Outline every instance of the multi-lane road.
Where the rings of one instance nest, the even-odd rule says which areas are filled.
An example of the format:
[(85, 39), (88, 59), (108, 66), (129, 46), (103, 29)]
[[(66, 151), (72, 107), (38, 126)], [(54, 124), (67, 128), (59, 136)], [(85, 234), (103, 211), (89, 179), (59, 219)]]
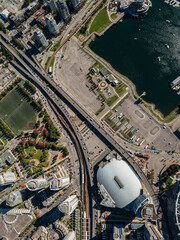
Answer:
[[(92, 117), (82, 105), (74, 99), (56, 83), (49, 76), (44, 70), (45, 69), (37, 67), (35, 63), (31, 60), (22, 52), (18, 50), (19, 55), (16, 54), (3, 39), (0, 39), (0, 41), (14, 56), (23, 66), (27, 65), (26, 62), (28, 63), (28, 67), (32, 67), (32, 68), (30, 72), (31, 75), (33, 70), (34, 71), (38, 74), (39, 78), (49, 84), (49, 88), (41, 83), (41, 89), (43, 86), (43, 90), (48, 94), (52, 95), (53, 99), (51, 100), (55, 101), (55, 105), (56, 104), (58, 100), (57, 99), (50, 90), (61, 96), (73, 107), (103, 136), (113, 147), (118, 152), (124, 157), (135, 170), (138, 174), (144, 183), (151, 196), (155, 195), (152, 187), (141, 169), (137, 164), (133, 158), (127, 153), (113, 137), (106, 129), (99, 120)], [(38, 83), (35, 78), (34, 80), (39, 86), (39, 81)], [(157, 201), (156, 196), (153, 200)], [(6, 41), (8, 41), (9, 43), (9, 41), (6, 37)], [(4, 37), (2, 33), (0, 34)], [(67, 114), (66, 112), (65, 117)], [(77, 132), (77, 127), (76, 130)]]
[[(0, 42), (8, 49), (24, 68), (29, 72), (29, 74), (37, 77), (31, 77), (32, 81), (33, 81), (42, 89), (43, 89), (46, 94), (57, 107), (58, 109), (62, 111), (68, 122), (73, 128), (79, 138), (81, 146), (84, 151), (87, 168), (89, 174), (90, 184), (92, 187), (92, 170), (91, 165), (89, 161), (89, 157), (84, 144), (83, 139), (74, 123), (70, 117), (69, 113), (65, 109), (62, 104), (56, 96), (60, 96), (64, 98), (73, 108), (75, 108), (78, 113), (88, 121), (105, 140), (108, 141), (111, 146), (119, 153), (123, 156), (128, 163), (132, 166), (139, 176), (144, 184), (149, 193), (153, 199), (155, 206), (157, 207), (159, 206), (159, 202), (150, 183), (141, 169), (134, 160), (121, 146), (107, 130), (102, 124), (99, 120), (94, 117), (89, 113), (88, 113), (86, 109), (70, 95), (54, 82), (44, 70), (44, 69), (39, 67), (22, 52), (16, 49), (19, 54), (18, 56), (10, 46), (6, 43), (10, 43), (6, 36), (4, 37), (1, 33), (1, 36), (7, 41), (5, 42), (1, 37)], [(47, 86), (42, 82), (45, 82), (49, 85)]]

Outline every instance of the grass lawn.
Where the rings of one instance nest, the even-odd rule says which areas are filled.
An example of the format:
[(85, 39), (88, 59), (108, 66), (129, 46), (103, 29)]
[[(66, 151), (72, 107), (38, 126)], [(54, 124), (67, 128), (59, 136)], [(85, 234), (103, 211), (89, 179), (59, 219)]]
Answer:
[(113, 13), (112, 15), (111, 13), (111, 17), (114, 21), (117, 17), (117, 14)]
[(1, 139), (4, 144), (4, 147), (7, 143), (7, 141), (3, 135), (0, 139)]
[(29, 153), (35, 154), (36, 150), (35, 150), (34, 146), (31, 146), (26, 149), (25, 150), (27, 154), (31, 154)]
[(112, 22), (109, 19), (107, 12), (106, 7), (102, 9), (97, 15), (93, 21), (90, 28), (89, 33), (91, 33), (95, 31), (95, 32), (100, 33)]
[(56, 51), (58, 47), (59, 47), (61, 43), (62, 37), (61, 38), (56, 44), (55, 44), (51, 50), (52, 51)]
[(126, 92), (126, 85), (124, 83), (120, 82), (119, 83), (116, 87), (115, 85), (115, 90), (118, 95), (121, 96)]
[(50, 65), (52, 68), (53, 70), (53, 65), (55, 60), (55, 56), (52, 60)]
[[(46, 69), (48, 63), (51, 57), (52, 56), (49, 56), (45, 64), (44, 69)], [(53, 70), (53, 65), (55, 60), (55, 56), (52, 60), (50, 65), (52, 68)]]
[(49, 56), (47, 59), (46, 63), (45, 64), (44, 69), (46, 69), (48, 63), (51, 57)]
[(106, 100), (107, 105), (110, 106), (118, 99), (118, 96), (116, 95), (113, 96), (107, 99)]
[(105, 109), (105, 105), (103, 105), (103, 106), (99, 108), (95, 114), (97, 116)]
[(105, 101), (108, 106), (111, 106), (118, 98), (118, 96), (116, 94), (111, 97), (107, 99), (106, 98), (100, 89), (99, 88), (98, 92)]
[(40, 157), (41, 157), (43, 153), (42, 150), (37, 150), (37, 151), (33, 156), (32, 158), (37, 159), (40, 161)]
[(28, 130), (27, 125), (28, 121), (32, 121), (36, 122), (36, 114), (33, 108), (20, 94), (15, 87), (6, 97), (4, 97), (0, 102), (0, 117), (15, 134), (18, 135), (20, 131), (24, 130)]

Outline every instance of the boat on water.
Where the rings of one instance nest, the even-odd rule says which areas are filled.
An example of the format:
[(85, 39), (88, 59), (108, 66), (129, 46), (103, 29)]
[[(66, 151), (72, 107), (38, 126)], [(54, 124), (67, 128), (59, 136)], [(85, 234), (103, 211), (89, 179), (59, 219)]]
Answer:
[(180, 86), (177, 86), (173, 87), (173, 90), (178, 91), (180, 88)]
[(134, 38), (134, 40), (137, 40), (137, 38)]
[(157, 59), (160, 63), (161, 59), (158, 55)]
[(180, 76), (178, 76), (175, 80), (174, 79), (170, 85), (172, 88), (178, 85), (179, 87), (180, 85)]
[(177, 95), (180, 95), (180, 91), (179, 92), (178, 90)]
[(165, 44), (165, 46), (168, 50), (169, 49), (169, 45), (167, 44)]
[(170, 23), (170, 20), (166, 20), (167, 23)]

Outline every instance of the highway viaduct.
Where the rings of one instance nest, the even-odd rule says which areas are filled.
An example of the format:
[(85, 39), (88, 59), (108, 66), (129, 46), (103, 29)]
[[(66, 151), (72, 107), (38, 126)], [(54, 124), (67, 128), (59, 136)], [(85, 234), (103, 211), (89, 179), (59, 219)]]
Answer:
[[(44, 70), (43, 68), (37, 67), (37, 65), (28, 57), (21, 51), (17, 49), (15, 50), (17, 51), (19, 55), (15, 54), (13, 50), (7, 43), (11, 44), (10, 43), (6, 36), (3, 36), (1, 32), (0, 34), (5, 40), (4, 42), (2, 38), (1, 37), (0, 42), (0, 43), (4, 45), (22, 65), (25, 66), (27, 61), (28, 65), (29, 68), (29, 65), (32, 69), (33, 70), (29, 73), (33, 75), (34, 74), (31, 72), (36, 72), (40, 79), (48, 83), (49, 87), (45, 87), (43, 83), (41, 83), (41, 86), (46, 93), (49, 94), (53, 95), (49, 88), (56, 94), (58, 94), (64, 98), (73, 108), (95, 128), (97, 132), (99, 132), (104, 139), (120, 154), (122, 155), (124, 159), (128, 162), (137, 173), (141, 179), (145, 186), (147, 190), (151, 196), (156, 207), (157, 209), (159, 206), (159, 201), (155, 194), (155, 193), (152, 187), (141, 168), (140, 168), (136, 162), (120, 145), (111, 135), (99, 121), (99, 120), (89, 114), (84, 107), (65, 91), (58, 85), (56, 83)], [(55, 96), (52, 99), (52, 101), (60, 108), (58, 109), (62, 109), (62, 106), (59, 106), (60, 103)], [(89, 165), (88, 157), (86, 158), (87, 164), (86, 162), (89, 173), (92, 185), (92, 177)], [(36, 82), (39, 86), (39, 80), (37, 83), (37, 79), (32, 80)], [(77, 131), (77, 127), (76, 126), (75, 131)], [(74, 124), (71, 121), (70, 124)], [(84, 141), (81, 138), (80, 141)], [(83, 145), (81, 142), (81, 146), (83, 147)], [(65, 113), (66, 117), (67, 113)]]

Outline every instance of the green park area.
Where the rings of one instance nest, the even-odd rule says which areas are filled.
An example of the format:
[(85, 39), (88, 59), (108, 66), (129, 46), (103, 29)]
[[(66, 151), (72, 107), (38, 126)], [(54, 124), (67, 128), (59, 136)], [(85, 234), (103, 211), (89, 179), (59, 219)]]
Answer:
[(117, 94), (121, 97), (126, 91), (126, 87), (128, 87), (122, 82), (120, 80), (117, 86), (115, 86), (115, 90)]
[[(50, 55), (47, 59), (46, 63), (45, 64), (44, 69), (46, 69), (48, 63), (51, 57)], [(54, 68), (53, 67), (54, 61), (55, 61), (55, 57), (54, 57), (51, 62), (50, 67)]]
[(58, 42), (57, 40), (57, 43), (52, 47), (51, 51), (56, 51), (58, 47), (59, 47), (61, 43), (62, 37), (61, 38)]
[(111, 13), (111, 17), (114, 21), (117, 17), (117, 14), (113, 13), (112, 15)]
[(90, 33), (95, 32), (100, 33), (112, 22), (109, 19), (107, 12), (106, 7), (102, 9), (96, 16), (91, 25), (89, 32)]
[(118, 98), (118, 96), (116, 94), (109, 98), (106, 98), (103, 93), (101, 89), (98, 89), (98, 92), (100, 95), (105, 101), (108, 106), (111, 106)]
[(36, 121), (36, 113), (32, 106), (30, 104), (21, 94), (18, 90), (19, 89), (15, 88), (0, 101), (0, 117), (14, 133), (14, 134), (18, 135), (22, 130), (28, 130), (27, 122), (31, 121), (37, 122)]

